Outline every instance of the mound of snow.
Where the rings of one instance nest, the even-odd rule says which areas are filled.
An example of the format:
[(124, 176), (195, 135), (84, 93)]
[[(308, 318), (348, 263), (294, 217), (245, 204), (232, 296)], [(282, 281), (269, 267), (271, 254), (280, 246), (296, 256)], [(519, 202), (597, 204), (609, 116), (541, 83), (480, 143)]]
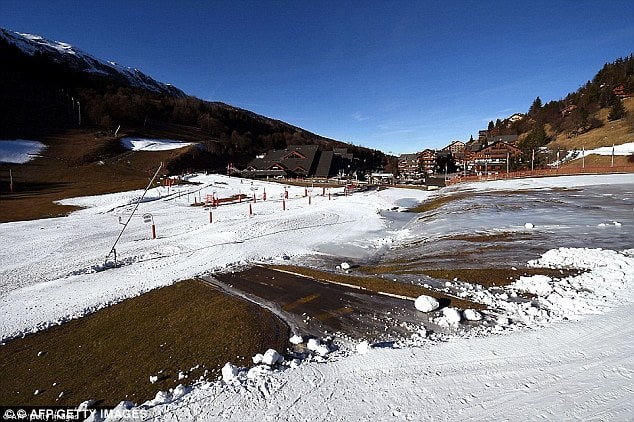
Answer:
[(321, 343), (319, 339), (313, 338), (312, 338), (308, 340), (307, 345), (307, 349), (313, 351), (317, 350)]
[(358, 344), (357, 343), (356, 349), (359, 354), (367, 354), (371, 348), (371, 347), (368, 342), (368, 341), (365, 340)]
[(552, 292), (552, 287), (549, 283), (553, 280), (549, 277), (544, 275), (535, 275), (530, 277), (524, 276), (520, 276), (519, 280), (515, 282), (512, 286), (517, 289), (526, 292), (534, 294), (540, 296), (546, 296)]
[(342, 268), (340, 269), (346, 270), (350, 269), (350, 264), (346, 262), (342, 262), (340, 266)]
[(290, 343), (294, 345), (297, 345), (303, 343), (303, 337), (299, 335), (293, 335), (289, 340)]
[(276, 350), (272, 349), (268, 349), (264, 354), (262, 359), (262, 363), (263, 363), (270, 366), (276, 365), (275, 364), (283, 362), (284, 359)]
[(465, 309), (463, 312), (463, 316), (465, 320), (470, 321), (478, 321), (482, 320), (482, 316), (481, 313), (476, 310), (472, 309)]
[(239, 369), (235, 366), (228, 362), (223, 366), (223, 367), (221, 371), (223, 381), (228, 384), (234, 381), (237, 377), (239, 373)]
[(440, 304), (439, 304), (438, 300), (430, 296), (425, 295), (421, 295), (416, 299), (414, 304), (416, 309), (422, 312), (430, 312), (435, 310), (439, 308)]
[(435, 321), (438, 325), (446, 327), (457, 327), (462, 319), (460, 311), (454, 308), (444, 308), (442, 311), (442, 316), (436, 319)]

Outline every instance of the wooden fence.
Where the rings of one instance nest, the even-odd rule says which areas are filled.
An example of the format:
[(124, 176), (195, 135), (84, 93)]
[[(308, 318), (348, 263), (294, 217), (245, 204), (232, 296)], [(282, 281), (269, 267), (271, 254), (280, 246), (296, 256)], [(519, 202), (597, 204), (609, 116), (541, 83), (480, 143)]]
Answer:
[(541, 177), (569, 175), (598, 174), (623, 173), (634, 173), (634, 166), (602, 166), (600, 167), (569, 167), (548, 169), (530, 170), (525, 170), (506, 173), (507, 172), (490, 173), (488, 174), (463, 176), (458, 174), (446, 179), (446, 185), (451, 185), (464, 182), (496, 180)]

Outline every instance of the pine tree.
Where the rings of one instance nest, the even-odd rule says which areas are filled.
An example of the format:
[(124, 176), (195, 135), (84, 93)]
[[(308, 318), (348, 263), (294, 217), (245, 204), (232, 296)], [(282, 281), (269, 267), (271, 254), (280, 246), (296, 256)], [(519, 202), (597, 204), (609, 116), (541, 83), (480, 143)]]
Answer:
[(528, 112), (529, 116), (533, 117), (541, 111), (542, 107), (542, 101), (538, 95), (532, 104)]
[(621, 100), (617, 98), (613, 101), (613, 102), (608, 115), (608, 121), (612, 121), (620, 119), (625, 116), (626, 112), (626, 111)]

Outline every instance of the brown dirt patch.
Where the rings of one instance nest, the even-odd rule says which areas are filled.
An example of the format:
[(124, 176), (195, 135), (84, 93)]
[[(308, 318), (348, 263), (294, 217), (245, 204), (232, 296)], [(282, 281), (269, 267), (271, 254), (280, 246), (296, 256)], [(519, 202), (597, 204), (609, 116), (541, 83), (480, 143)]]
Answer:
[[(188, 153), (188, 148), (169, 151), (129, 151), (124, 149), (117, 138), (110, 136), (102, 136), (91, 130), (72, 130), (58, 135), (45, 137), (39, 140), (47, 146), (41, 156), (24, 164), (0, 164), (0, 223), (5, 222), (63, 216), (77, 208), (58, 205), (53, 201), (80, 196), (110, 193), (145, 188), (161, 162), (168, 162)], [(9, 191), (9, 169), (13, 170), (14, 192)]]
[[(269, 312), (251, 303), (225, 294), (200, 281), (190, 280), (152, 291), (107, 308), (86, 317), (19, 339), (15, 339), (0, 347), (0, 402), (4, 405), (46, 405), (75, 406), (86, 399), (96, 399), (99, 406), (114, 406), (123, 399), (139, 403), (154, 397), (158, 391), (164, 391), (181, 384), (189, 384), (209, 370), (209, 377), (216, 377), (224, 364), (229, 361), (238, 365), (251, 365), (251, 356), (271, 348), (281, 351), (285, 350), (288, 340), (288, 327)], [(187, 372), (198, 365), (185, 380), (178, 380), (179, 371)], [(159, 375), (159, 381), (153, 384), (148, 380), (151, 375)], [(33, 395), (36, 389), (42, 391), (38, 396)]]

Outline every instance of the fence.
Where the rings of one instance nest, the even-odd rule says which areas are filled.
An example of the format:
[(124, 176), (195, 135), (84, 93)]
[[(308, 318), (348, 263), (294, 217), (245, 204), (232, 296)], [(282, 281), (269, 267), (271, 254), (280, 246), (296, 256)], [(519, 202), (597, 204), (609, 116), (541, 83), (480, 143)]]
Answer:
[(473, 175), (465, 176), (457, 175), (446, 180), (446, 185), (451, 185), (464, 182), (496, 180), (552, 176), (571, 175), (596, 174), (625, 173), (634, 173), (634, 166), (603, 166), (599, 167), (572, 167), (532, 170), (525, 170), (506, 173), (507, 172), (491, 173), (487, 175)]

